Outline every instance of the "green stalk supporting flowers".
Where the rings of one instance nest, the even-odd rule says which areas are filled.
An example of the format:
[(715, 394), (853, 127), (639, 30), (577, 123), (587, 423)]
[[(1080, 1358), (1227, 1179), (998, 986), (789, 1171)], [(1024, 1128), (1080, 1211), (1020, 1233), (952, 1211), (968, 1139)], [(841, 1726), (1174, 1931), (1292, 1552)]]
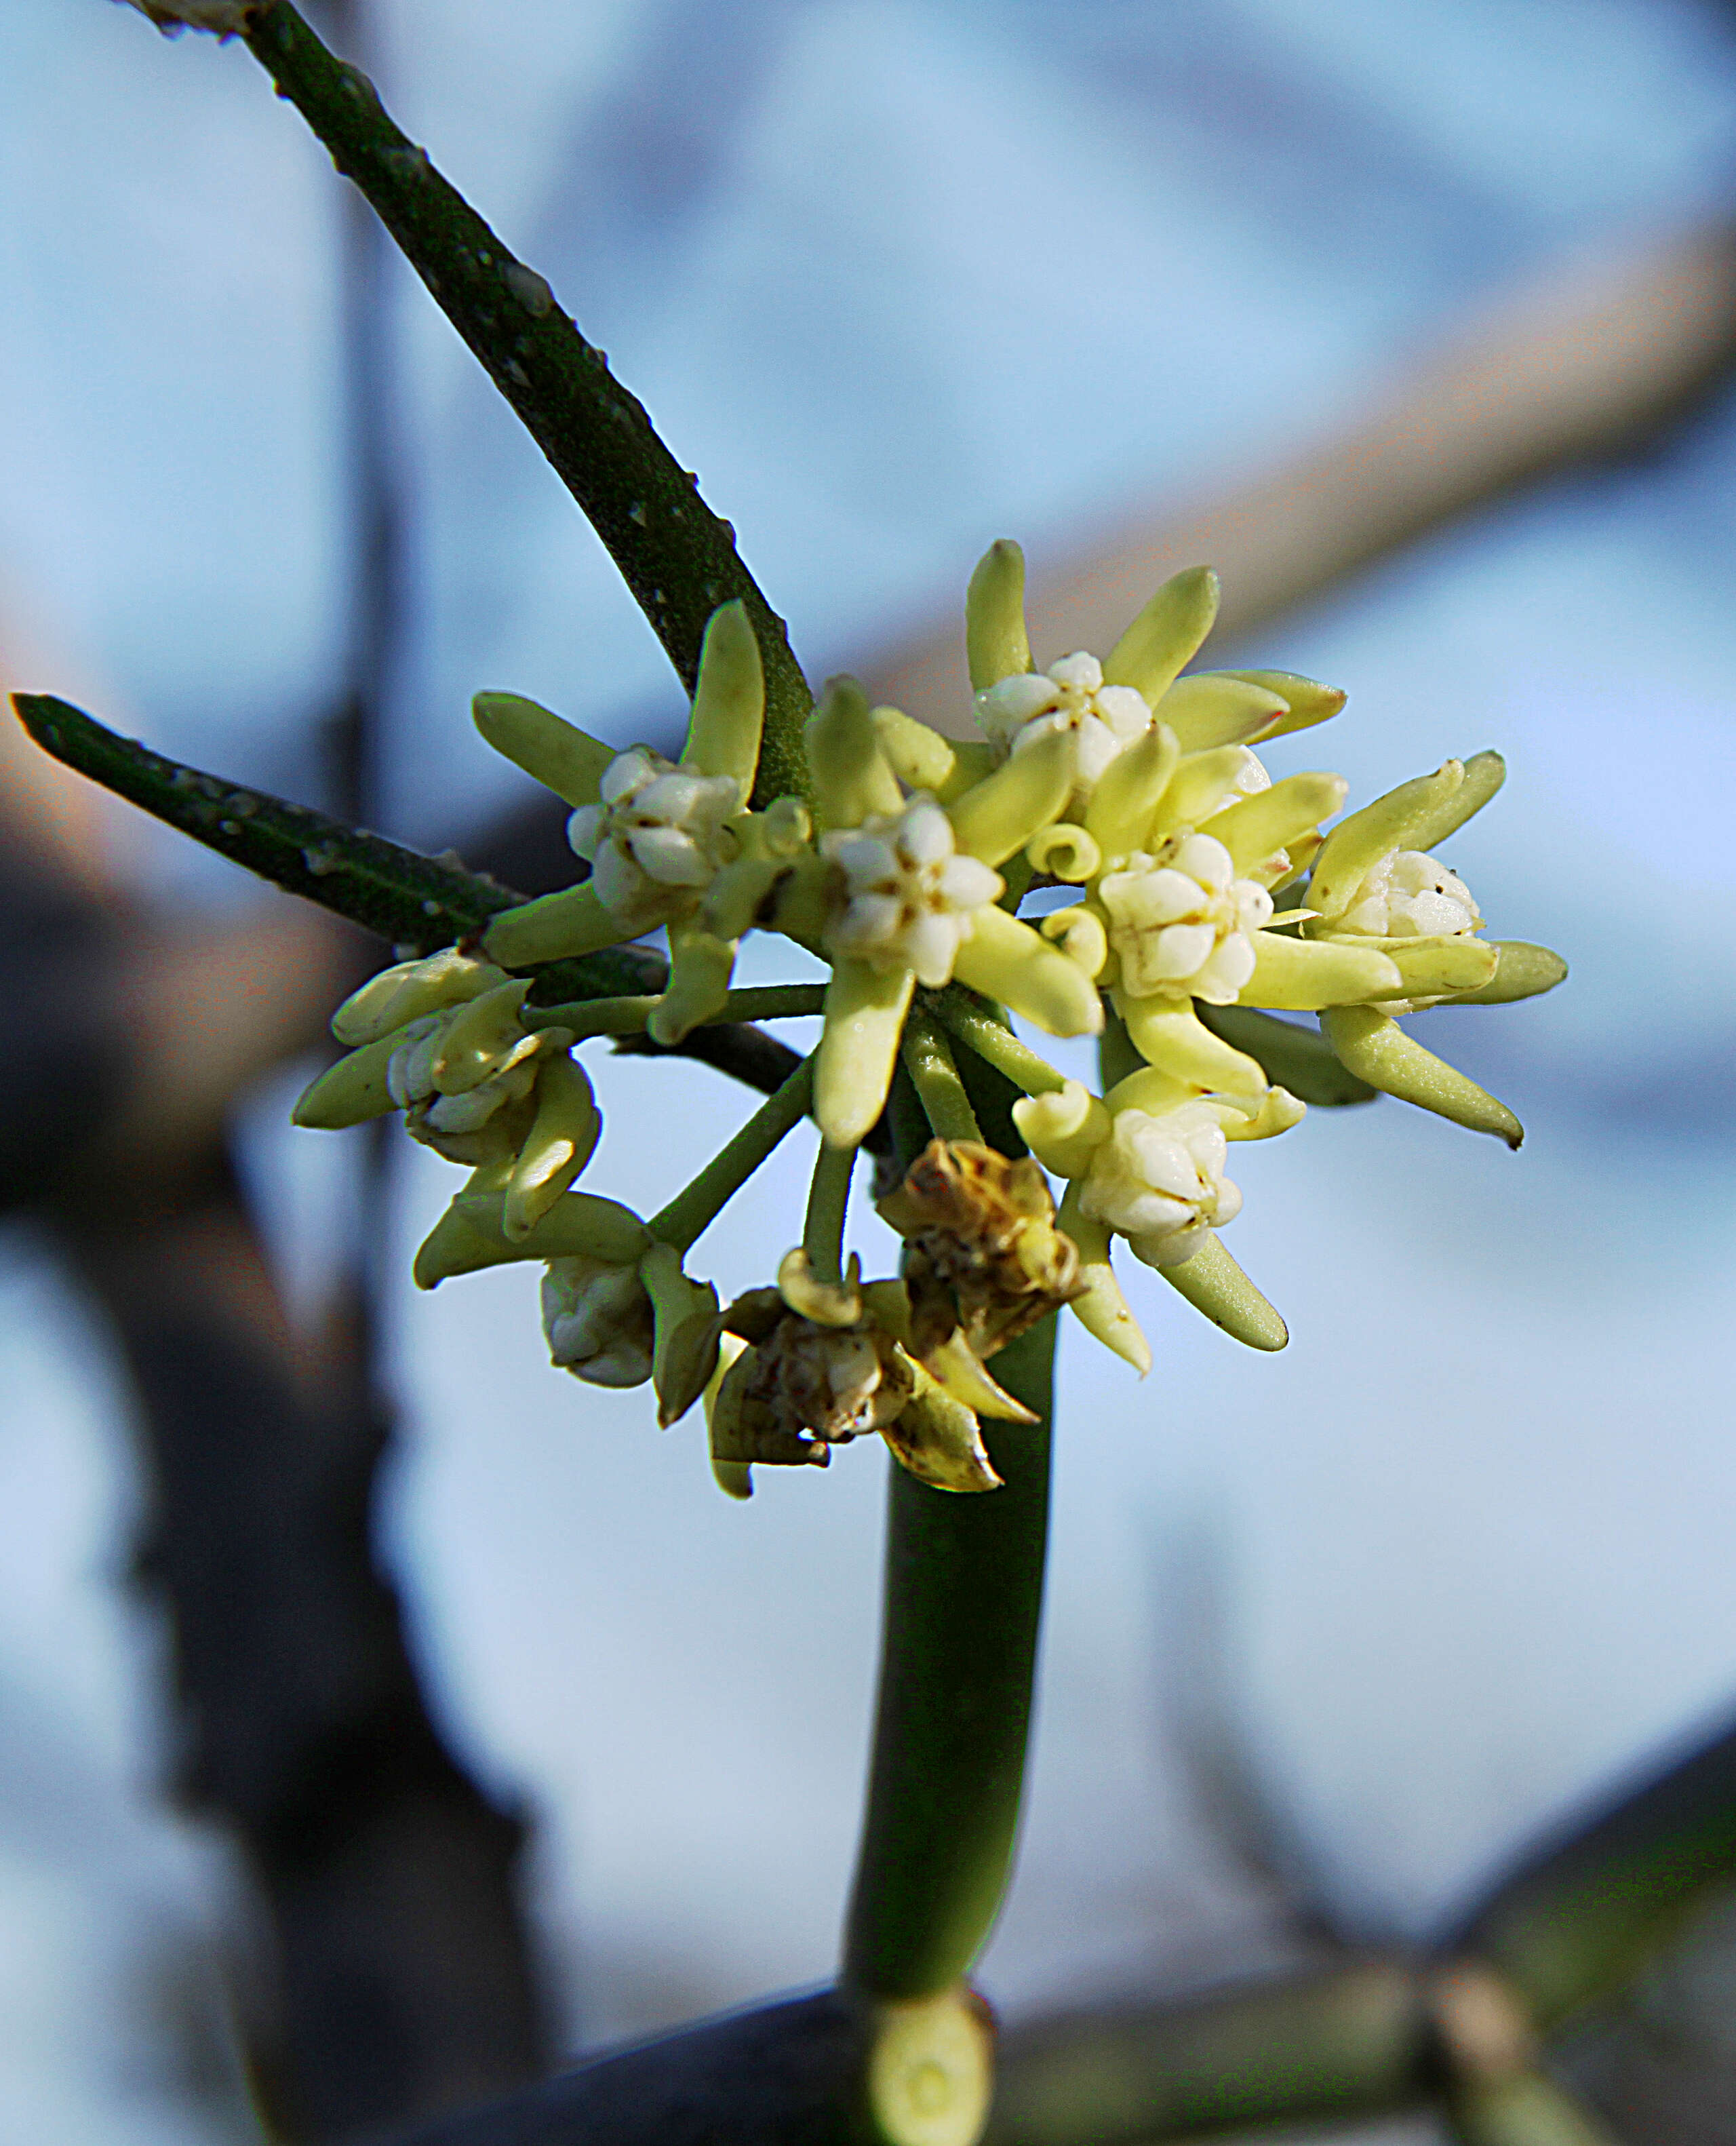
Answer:
[[(45, 747), (252, 868), (383, 933), (407, 955), (353, 993), (332, 1018), (344, 1054), (300, 1099), (297, 1121), (334, 1129), (400, 1112), (409, 1135), (469, 1173), (413, 1264), (422, 1288), (503, 1263), (535, 1264), (551, 1361), (588, 1384), (652, 1386), (661, 1424), (702, 1410), (719, 1486), (745, 1499), (756, 1466), (821, 1466), (870, 1431), (892, 1452), (885, 1648), (865, 1838), (847, 1934), (843, 1988), (871, 2023), (859, 2091), (883, 2137), (970, 2146), (989, 2108), (989, 2035), (964, 1982), (999, 1911), (1016, 1834), (1043, 1582), (1055, 1315), (1064, 1307), (1140, 1375), (1153, 1357), (1115, 1264), (1117, 1240), (1228, 1333), (1260, 1350), (1283, 1346), (1284, 1321), (1220, 1240), (1242, 1200), (1225, 1173), (1229, 1144), (1287, 1132), (1307, 1109), (1384, 1090), (1517, 1145), (1518, 1120), (1399, 1025), (1423, 1006), (1494, 1003), (1549, 988), (1565, 970), (1545, 949), (1486, 941), (1475, 900), (1433, 851), (1500, 786), (1496, 755), (1452, 761), (1336, 822), (1347, 786), (1326, 771), (1272, 777), (1254, 751), (1328, 720), (1344, 694), (1289, 672), (1190, 670), (1216, 615), (1216, 577), (1202, 566), (1167, 581), (1108, 654), (1032, 655), (1017, 546), (994, 544), (971, 576), (964, 617), (978, 737), (953, 741), (835, 678), (814, 703), (781, 628), (719, 519), (535, 272), (518, 263), (285, 0), (137, 0), (159, 23), (241, 36), (366, 196), (591, 518), (692, 696), (681, 756), (609, 746), (562, 716), (509, 692), (476, 696), (480, 733), (567, 806), (576, 883), (536, 901), (162, 761), (55, 701), (26, 696), (19, 712)], [(819, 1011), (820, 1041), (686, 1190), (655, 1215), (579, 1186), (605, 1146), (602, 1117), (579, 1046), (606, 1035), (681, 1050), (709, 1028)], [(694, 1244), (806, 1115), (821, 1142), (801, 1239), (730, 1300), (686, 1270)], [(900, 1181), (878, 1205), (900, 1244), (896, 1272), (868, 1281), (842, 1250), (859, 1148), (884, 1140), (889, 1106)], [(735, 991), (737, 951), (751, 931), (780, 935), (828, 966), (828, 981)], [(1103, 1039), (1103, 1092), (1064, 1074), (1009, 1026), (1014, 1015), (1045, 1036)], [(1039, 917), (1019, 913), (1036, 884), (1071, 894)], [(641, 941), (666, 933), (667, 970)]]

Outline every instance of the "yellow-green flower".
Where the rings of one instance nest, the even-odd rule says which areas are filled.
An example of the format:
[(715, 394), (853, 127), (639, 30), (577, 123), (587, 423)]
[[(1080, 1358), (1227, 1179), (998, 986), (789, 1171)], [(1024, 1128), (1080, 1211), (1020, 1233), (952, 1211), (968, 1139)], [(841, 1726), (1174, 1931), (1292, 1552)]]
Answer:
[(1566, 976), (1566, 963), (1550, 950), (1523, 942), (1489, 942), (1479, 936), (1484, 921), (1470, 890), (1433, 851), (1495, 795), (1505, 776), (1499, 754), (1484, 752), (1400, 786), (1344, 820), (1327, 836), (1314, 861), (1300, 929), (1309, 943), (1353, 949), (1374, 946), (1395, 966), (1399, 988), (1368, 1003), (1322, 1011), (1321, 1030), (1347, 1069), (1373, 1085), (1519, 1146), (1524, 1130), (1513, 1111), (1397, 1026), (1399, 1017), (1440, 1004), (1505, 1003), (1550, 989)]
[[(1367, 1096), (1338, 1070), (1518, 1144), (1512, 1114), (1400, 1029), (1400, 1017), (1437, 1004), (1497, 1003), (1550, 987), (1565, 966), (1545, 948), (1484, 940), (1476, 899), (1436, 851), (1500, 785), (1498, 756), (1451, 762), (1322, 831), (1344, 801), (1343, 778), (1321, 771), (1274, 780), (1251, 746), (1335, 715), (1344, 694), (1285, 671), (1187, 672), (1216, 613), (1216, 578), (1201, 567), (1166, 581), (1104, 660), (1079, 651), (1037, 669), (1022, 614), (1023, 558), (1003, 542), (980, 562), (965, 605), (970, 667), (982, 741), (957, 743), (834, 679), (805, 727), (811, 793), (751, 810), (765, 700), (757, 643), (742, 605), (724, 605), (709, 621), (681, 758), (614, 749), (516, 696), (479, 695), (475, 717), (489, 741), (565, 799), (588, 881), (493, 918), (476, 953), (452, 951), (384, 971), (340, 1008), (333, 1030), (351, 1049), (297, 1105), (301, 1123), (338, 1125), (401, 1108), (412, 1132), (472, 1172), (416, 1255), (420, 1285), (511, 1260), (543, 1262), (543, 1321), (553, 1361), (592, 1384), (653, 1384), (660, 1422), (675, 1422), (703, 1396), (718, 1481), (746, 1496), (754, 1463), (825, 1465), (832, 1446), (874, 1430), (923, 1481), (954, 1491), (996, 1486), (979, 1419), (1030, 1420), (984, 1360), (1061, 1304), (1142, 1373), (1152, 1359), (1110, 1261), (1115, 1236), (1211, 1320), (1251, 1347), (1282, 1348), (1285, 1325), (1220, 1239), (1241, 1205), (1227, 1149), (1294, 1126), (1304, 1107), (1283, 1080), (1324, 1105)], [(738, 945), (749, 930), (777, 931), (831, 965), (818, 1051), (652, 1220), (574, 1187), (601, 1125), (570, 1030), (527, 1026), (526, 968), (665, 928), (670, 938), (671, 981), (660, 1000), (614, 1002), (594, 1026), (636, 1025), (667, 1045), (725, 1011)], [(684, 1269), (685, 1248), (808, 1108), (825, 1135), (798, 1250), (729, 1307)], [(880, 1211), (905, 1239), (903, 1277), (868, 1283), (839, 1270), (855, 1150), (885, 1107), (900, 1047), (935, 1137)], [(1013, 1113), (1032, 1156), (1016, 1162), (980, 1144), (949, 1033), (1025, 1090)], [(1000, 1008), (1059, 1036), (1103, 1031), (1112, 1084), (1100, 1099), (1012, 1035)], [(1015, 912), (1035, 875), (1080, 891), (1035, 928)], [(1322, 1036), (1269, 1016), (1316, 1011)], [(906, 1033), (917, 987), (935, 995)], [(1042, 1170), (1066, 1180), (1057, 1211)]]
[(651, 1302), (636, 1265), (614, 1265), (593, 1256), (575, 1254), (550, 1260), (540, 1290), (542, 1324), (552, 1363), (588, 1383), (617, 1388), (641, 1385), (651, 1378), (653, 1367), (654, 1318)]
[(556, 1027), (526, 1031), (519, 1018), (529, 986), (489, 964), (446, 951), (425, 961), (405, 963), (372, 979), (341, 1006), (332, 1025), (340, 1039), (359, 1046), (312, 1082), (294, 1106), (295, 1123), (336, 1130), (400, 1110), (412, 1136), (455, 1163), (500, 1169), (503, 1226), (509, 1238), (521, 1240), (553, 1206), (587, 1164), (601, 1134), (601, 1119), (588, 1077), (570, 1055), (572, 1032)]
[(995, 901), (1002, 883), (996, 869), (1054, 819), (1071, 789), (1075, 746), (1064, 734), (1045, 740), (942, 805), (925, 794), (906, 800), (861, 690), (851, 679), (834, 679), (806, 727), (822, 852), (835, 866), (834, 908), (823, 937), (833, 965), (816, 1079), (816, 1114), (827, 1140), (839, 1146), (859, 1144), (885, 1105), (905, 1016), (918, 980), (935, 987), (955, 977), (1058, 1035), (1096, 1033), (1103, 1021), (1097, 991), (1076, 963)]
[(1004, 539), (990, 547), (973, 573), (966, 600), (967, 656), (978, 720), (998, 755), (1015, 754), (1059, 731), (1074, 736), (1078, 748), (1070, 817), (1084, 809), (1108, 766), (1160, 720), (1175, 732), (1182, 750), (1191, 751), (1284, 735), (1326, 720), (1344, 706), (1344, 694), (1292, 674), (1261, 671), (1183, 673), (1210, 633), (1220, 605), (1218, 576), (1207, 566), (1185, 570), (1160, 586), (1104, 661), (1079, 651), (1039, 671), (1033, 658), (1023, 611), (1024, 560), (1019, 546)]
[(1110, 1238), (1120, 1234), (1134, 1252), (1240, 1339), (1260, 1348), (1281, 1347), (1287, 1338), (1281, 1321), (1219, 1243), (1214, 1232), (1239, 1212), (1242, 1195), (1226, 1174), (1228, 1141), (1269, 1137), (1300, 1122), (1304, 1107), (1280, 1088), (1269, 1089), (1257, 1106), (1239, 1098), (1194, 1096), (1165, 1071), (1146, 1067), (1117, 1084), (1100, 1100), (1074, 1080), (1054, 1092), (1025, 1098), (1013, 1107), (1018, 1129), (1043, 1166), (1070, 1180), (1058, 1224), (1078, 1247), (1085, 1288), (1073, 1306), (1088, 1330), (1144, 1372), (1150, 1353), (1109, 1265)]

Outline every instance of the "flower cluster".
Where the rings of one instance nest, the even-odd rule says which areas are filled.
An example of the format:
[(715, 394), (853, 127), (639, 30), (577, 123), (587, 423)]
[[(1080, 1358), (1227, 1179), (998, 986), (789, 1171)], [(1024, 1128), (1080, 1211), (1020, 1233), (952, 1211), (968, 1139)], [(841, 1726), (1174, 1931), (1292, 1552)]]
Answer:
[[(589, 877), (495, 917), (477, 943), (387, 971), (345, 1004), (333, 1029), (351, 1051), (302, 1097), (301, 1122), (338, 1126), (397, 1108), (412, 1135), (472, 1173), (417, 1258), (422, 1285), (509, 1259), (545, 1260), (544, 1322), (553, 1360), (595, 1384), (653, 1383), (666, 1422), (705, 1398), (719, 1480), (740, 1492), (753, 1463), (825, 1464), (833, 1446), (874, 1430), (924, 1480), (959, 1490), (996, 1482), (979, 1419), (1025, 1413), (985, 1368), (995, 1353), (1061, 1305), (1141, 1371), (1151, 1359), (1111, 1260), (1115, 1239), (1225, 1330), (1254, 1347), (1281, 1347), (1285, 1325), (1219, 1239), (1243, 1198), (1227, 1173), (1229, 1144), (1285, 1132), (1306, 1107), (1385, 1091), (1518, 1145), (1513, 1114), (1400, 1026), (1424, 1006), (1500, 1003), (1551, 988), (1565, 968), (1546, 948), (1488, 939), (1474, 896), (1438, 851), (1501, 785), (1498, 755), (1452, 761), (1339, 819), (1347, 785), (1329, 771), (1272, 776), (1255, 751), (1336, 715), (1344, 694), (1289, 672), (1189, 671), (1216, 613), (1216, 578), (1199, 568), (1166, 581), (1104, 659), (1080, 651), (1037, 667), (1024, 622), (1022, 556), (997, 543), (971, 577), (965, 631), (977, 737), (953, 739), (833, 679), (806, 723), (806, 795), (757, 794), (764, 696), (757, 638), (741, 604), (722, 606), (709, 625), (680, 761), (639, 746), (618, 753), (536, 704), (506, 694), (477, 697), (482, 734), (570, 806), (569, 838)], [(576, 1041), (640, 1025), (665, 1046), (743, 1010), (730, 986), (740, 941), (752, 930), (780, 932), (829, 964), (816, 1053), (684, 1195), (656, 1217), (573, 1189), (601, 1131)], [(684, 1271), (686, 1249), (727, 1195), (806, 1110), (823, 1135), (806, 1235), (776, 1278), (729, 1304)], [(865, 1285), (839, 1263), (852, 1157), (882, 1118), (900, 1061), (935, 1134), (880, 1209), (905, 1242), (900, 1276)], [(530, 971), (657, 930), (669, 937), (667, 987), (652, 1000), (539, 1012)], [(1031, 1155), (1015, 1161), (977, 1140), (955, 1042), (1023, 1090), (1012, 1117)], [(1064, 1076), (1011, 1033), (1008, 1015), (1053, 1036), (1099, 1037), (1103, 1092)]]

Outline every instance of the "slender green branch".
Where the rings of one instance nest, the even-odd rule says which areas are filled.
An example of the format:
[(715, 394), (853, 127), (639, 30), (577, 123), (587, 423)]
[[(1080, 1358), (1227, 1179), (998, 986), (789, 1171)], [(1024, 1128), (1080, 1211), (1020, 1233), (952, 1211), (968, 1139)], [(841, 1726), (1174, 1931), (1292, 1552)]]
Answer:
[[(603, 1036), (633, 1036), (641, 1033), (657, 1000), (650, 995), (539, 1005), (527, 1009), (524, 1024), (530, 1028), (565, 1027), (573, 1030), (578, 1039)], [(702, 1026), (820, 1015), (823, 1011), (824, 986), (817, 984), (750, 987), (730, 993), (722, 1009)]]
[(1062, 2015), (1010, 2032), (1003, 2043), (996, 2100), (985, 2146), (1129, 2146), (1276, 2125), (1342, 2124), (1416, 2106), (1439, 2092), (1438, 2058), (1419, 1975), (1399, 1963), (1361, 1960), (1343, 1967), (1217, 1989), (1199, 1997)]
[(1065, 1076), (1015, 1036), (1010, 1030), (979, 1005), (960, 988), (934, 994), (925, 1001), (946, 1029), (1029, 1096), (1058, 1092), (1065, 1085)]
[(805, 1219), (803, 1242), (812, 1275), (824, 1283), (841, 1280), (843, 1236), (851, 1176), (859, 1150), (822, 1143), (815, 1165)]
[(736, 1192), (808, 1110), (811, 1103), (814, 1061), (807, 1057), (678, 1195), (648, 1220), (647, 1227), (652, 1236), (685, 1253)]
[[(985, 2146), (1131, 2146), (1270, 2124), (1347, 2122), (1422, 2105), (1438, 2089), (1416, 1976), (1399, 1964), (1360, 1962), (1320, 1973), (1231, 1986), (1191, 1999), (1050, 2019), (1011, 2028), (1001, 2040), (1000, 2078)], [(664, 2146), (703, 2138), (708, 2146), (766, 2146), (854, 2137), (846, 2113), (861, 2105), (875, 2009), (830, 1990), (696, 2023), (657, 2039), (593, 2056), (575, 2069), (509, 2096), (396, 2135), (395, 2146), (499, 2146), (508, 2139), (540, 2146)]]
[(273, 0), (254, 15), (243, 32), (247, 43), (330, 152), (336, 167), (355, 183), (592, 523), (691, 693), (706, 622), (721, 602), (744, 598), (761, 643), (767, 691), (766, 732), (758, 791), (762, 800), (806, 788), (801, 731), (811, 699), (784, 628), (740, 556), (730, 523), (716, 516), (656, 432), (642, 406), (611, 374), (604, 354), (586, 342), (538, 274), (521, 263), (389, 117), (367, 77), (331, 53), (288, 0)]
[[(1003, 1487), (980, 1495), (948, 1495), (894, 1465), (890, 1470), (884, 1630), (868, 1802), (844, 1948), (846, 1984), (880, 1999), (925, 1997), (944, 1989), (969, 1969), (993, 1924), (1010, 1872), (1022, 1794), (1046, 1554), (1054, 1319), (1043, 1321), (994, 1356), (994, 1375), (1040, 1418), (1030, 1426), (984, 1421), (983, 1435)], [(967, 1056), (963, 1071), (971, 1124), (1010, 1155), (1025, 1151), (1009, 1115), (1016, 1090), (992, 1069)], [(901, 1163), (908, 1164), (926, 1136), (911, 1095), (915, 1068), (895, 1087), (891, 1113)]]
[(182, 764), (110, 731), (87, 714), (52, 695), (13, 694), (12, 704), (32, 740), (60, 761), (260, 876), (330, 909), (387, 939), (421, 952), (460, 940), (523, 897), (454, 863), (425, 856), (306, 808)]
[(902, 1061), (910, 1075), (935, 1135), (945, 1140), (981, 1140), (982, 1134), (947, 1040), (934, 1021), (920, 1008), (913, 1007), (907, 1019), (900, 1046)]

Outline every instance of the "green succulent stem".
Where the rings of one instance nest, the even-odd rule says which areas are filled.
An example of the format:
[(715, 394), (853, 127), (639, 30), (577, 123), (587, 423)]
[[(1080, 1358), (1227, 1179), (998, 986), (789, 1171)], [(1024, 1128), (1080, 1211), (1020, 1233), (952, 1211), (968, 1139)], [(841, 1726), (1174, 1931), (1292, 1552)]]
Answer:
[(1022, 1041), (961, 988), (955, 987), (932, 996), (925, 1003), (949, 1031), (1029, 1096), (1059, 1092), (1065, 1086), (1065, 1077)]
[[(882, 1649), (867, 1807), (845, 1940), (846, 1985), (878, 1999), (934, 1996), (966, 1974), (992, 1927), (1010, 1874), (1022, 1795), (1046, 1556), (1055, 1320), (1043, 1321), (994, 1355), (993, 1375), (1040, 1418), (1033, 1425), (984, 1422), (982, 1434), (1003, 1487), (971, 1496), (931, 1489), (895, 1465), (890, 1469)], [(967, 1057), (962, 1071), (971, 1120), (1005, 1154), (1025, 1151), (1010, 1115), (1017, 1090), (990, 1066)], [(920, 1046), (906, 1054), (910, 1080), (895, 1088), (891, 1113), (900, 1162), (908, 1165), (926, 1137), (916, 1099)]]
[(946, 1036), (935, 1021), (920, 1007), (913, 1007), (905, 1023), (900, 1053), (935, 1137), (980, 1142), (983, 1135)]
[(815, 1061), (806, 1057), (682, 1191), (650, 1219), (646, 1225), (651, 1236), (685, 1253), (811, 1108)]
[(760, 645), (766, 687), (766, 721), (757, 793), (761, 801), (806, 787), (800, 732), (812, 700), (784, 627), (739, 555), (731, 524), (714, 513), (654, 428), (642, 405), (611, 374), (604, 352), (590, 345), (534, 271), (525, 266), (389, 117), (368, 77), (331, 52), (288, 0), (273, 0), (254, 14), (242, 34), (248, 47), (329, 152), (338, 171), (353, 182), (591, 521), (691, 695), (706, 625), (719, 606), (739, 596), (746, 602)]
[[(573, 1031), (576, 1040), (641, 1034), (659, 1000), (653, 995), (640, 995), (535, 1006), (526, 1008), (523, 1018), (526, 1028), (563, 1027)], [(824, 986), (811, 984), (744, 988), (729, 994), (722, 1008), (701, 1027), (748, 1021), (819, 1016), (823, 1009)]]
[(836, 1282), (842, 1279), (842, 1244), (851, 1182), (859, 1150), (822, 1142), (816, 1161), (805, 1217), (803, 1243), (812, 1275), (821, 1282)]

